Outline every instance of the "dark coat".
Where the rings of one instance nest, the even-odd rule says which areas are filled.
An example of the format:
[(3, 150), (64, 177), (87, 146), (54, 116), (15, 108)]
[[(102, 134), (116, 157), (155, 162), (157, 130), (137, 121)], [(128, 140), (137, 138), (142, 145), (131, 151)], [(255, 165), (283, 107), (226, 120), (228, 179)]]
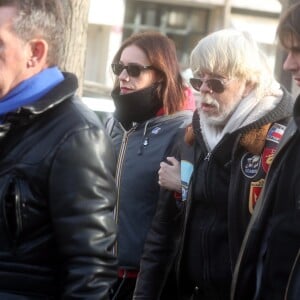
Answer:
[(299, 171), (300, 165), (300, 157), (299, 153), (300, 145), (300, 97), (297, 98), (294, 108), (294, 120), (291, 121), (282, 139), (266, 180), (264, 189), (259, 200), (248, 228), (234, 273), (234, 277), (232, 287), (232, 299), (237, 300), (241, 299), (246, 300), (255, 299), (259, 300), (270, 299), (275, 300), (279, 299), (296, 300), (300, 299), (300, 263), (299, 259), (300, 247), (300, 175)]
[(21, 109), (17, 112), (8, 115), (5, 121), (0, 127), (0, 299), (108, 299), (108, 290), (116, 278), (116, 260), (111, 252), (116, 236), (116, 230), (112, 214), (116, 198), (114, 178), (116, 159), (111, 141), (94, 113), (87, 108), (79, 99), (74, 96), (77, 86), (77, 79), (73, 74), (65, 73), (65, 80), (38, 101)]
[[(170, 272), (176, 272), (179, 299), (191, 299), (192, 294), (198, 295), (199, 299), (229, 299), (231, 278), (233, 269), (246, 227), (251, 215), (250, 203), (253, 184), (265, 178), (266, 174), (266, 149), (276, 150), (278, 141), (273, 145), (269, 145), (275, 126), (284, 126), (288, 122), (292, 109), (292, 100), (289, 94), (285, 93), (276, 108), (257, 121), (224, 136), (212, 152), (208, 152), (204, 143), (199, 124), (199, 119), (195, 115), (193, 124), (195, 133), (194, 152), (194, 157), (186, 158), (194, 161), (194, 170), (189, 187), (187, 201), (180, 205), (170, 197), (170, 193), (163, 189), (157, 211), (147, 238), (141, 262), (141, 268), (136, 287), (134, 299), (138, 300), (143, 299), (151, 300), (164, 299), (161, 295)], [(180, 160), (186, 160), (182, 155)]]

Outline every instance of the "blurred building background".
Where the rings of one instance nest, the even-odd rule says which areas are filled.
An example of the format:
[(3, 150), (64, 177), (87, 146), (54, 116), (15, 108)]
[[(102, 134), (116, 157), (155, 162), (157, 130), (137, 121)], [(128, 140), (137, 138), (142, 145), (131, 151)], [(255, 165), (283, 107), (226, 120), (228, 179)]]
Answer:
[(90, 97), (109, 97), (112, 86), (112, 75), (110, 67), (113, 56), (118, 49), (122, 40), (135, 32), (150, 30), (157, 30), (172, 38), (176, 44), (178, 57), (183, 71), (188, 68), (190, 51), (203, 36), (213, 31), (228, 27), (249, 31), (267, 53), (270, 63), (275, 68), (275, 59), (278, 54), (276, 43), (276, 29), (279, 17), (283, 7), (293, 0), (169, 0), (107, 0), (104, 7), (103, 1), (91, 0), (90, 8), (84, 87), (84, 95)]

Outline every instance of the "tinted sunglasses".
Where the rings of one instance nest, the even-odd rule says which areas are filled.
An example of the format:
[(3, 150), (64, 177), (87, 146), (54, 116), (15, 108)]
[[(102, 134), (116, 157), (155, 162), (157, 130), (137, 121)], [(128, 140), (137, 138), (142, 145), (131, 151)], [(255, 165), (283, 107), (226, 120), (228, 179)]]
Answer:
[(118, 76), (119, 76), (125, 68), (129, 76), (134, 77), (139, 77), (142, 71), (149, 69), (154, 69), (154, 67), (150, 66), (144, 66), (134, 63), (130, 63), (126, 66), (122, 64), (118, 63), (114, 63), (111, 65), (113, 73)]
[(224, 80), (216, 78), (212, 78), (210, 79), (204, 80), (200, 78), (190, 78), (190, 83), (193, 88), (197, 91), (200, 91), (200, 89), (204, 82), (205, 84), (206, 82), (207, 87), (212, 91), (216, 93), (220, 93), (224, 92), (225, 88), (229, 81), (225, 82)]

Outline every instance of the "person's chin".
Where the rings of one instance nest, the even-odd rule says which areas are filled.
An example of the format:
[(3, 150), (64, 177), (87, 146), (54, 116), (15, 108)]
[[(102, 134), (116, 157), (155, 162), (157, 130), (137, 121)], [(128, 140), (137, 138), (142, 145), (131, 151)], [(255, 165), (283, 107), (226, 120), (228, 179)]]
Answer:
[(219, 117), (220, 116), (216, 113), (216, 109), (211, 107), (212, 108), (208, 108), (206, 107), (205, 109), (201, 108), (200, 110), (202, 115), (203, 115), (205, 119), (218, 119)]
[(129, 94), (135, 91), (131, 89), (129, 89), (121, 88), (120, 91), (121, 96), (122, 95)]
[(296, 78), (294, 78), (294, 80), (297, 86), (300, 87), (300, 78), (298, 77)]
[(208, 115), (208, 116), (212, 115), (216, 113), (216, 106), (214, 105), (209, 104), (205, 103), (202, 103), (200, 106), (200, 108), (203, 112), (204, 113)]
[(201, 114), (204, 122), (212, 126), (223, 126), (225, 122), (224, 118), (225, 117), (220, 115), (209, 113), (202, 111), (202, 113)]

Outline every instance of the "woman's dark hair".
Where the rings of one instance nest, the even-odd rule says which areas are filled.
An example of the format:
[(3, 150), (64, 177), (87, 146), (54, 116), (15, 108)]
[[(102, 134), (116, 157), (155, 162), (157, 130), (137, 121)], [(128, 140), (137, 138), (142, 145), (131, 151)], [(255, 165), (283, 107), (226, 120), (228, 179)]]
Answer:
[[(183, 79), (181, 75), (174, 42), (166, 36), (158, 32), (142, 32), (134, 34), (124, 41), (115, 55), (113, 59), (113, 63), (119, 63), (122, 52), (125, 48), (131, 45), (134, 45), (141, 49), (146, 55), (150, 62), (150, 65), (154, 67), (160, 75), (160, 83), (157, 91), (159, 99), (161, 99), (163, 103), (163, 107), (166, 114), (172, 114), (182, 109), (186, 97), (185, 90), (186, 88)], [(119, 80), (116, 76), (115, 87), (119, 86)]]

